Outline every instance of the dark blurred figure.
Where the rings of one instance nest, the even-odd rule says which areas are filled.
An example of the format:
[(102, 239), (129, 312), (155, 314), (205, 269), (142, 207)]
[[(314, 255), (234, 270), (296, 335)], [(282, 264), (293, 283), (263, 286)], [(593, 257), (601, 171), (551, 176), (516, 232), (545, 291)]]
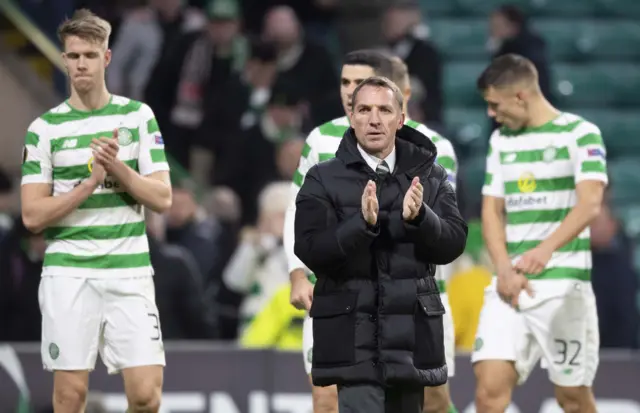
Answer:
[(241, 144), (236, 146), (237, 154), (232, 156), (233, 160), (241, 163), (242, 168), (238, 175), (229, 177), (228, 181), (221, 184), (231, 187), (239, 196), (242, 206), (241, 225), (255, 225), (258, 213), (257, 207), (258, 195), (265, 185), (273, 181), (282, 179), (280, 173), (277, 162), (277, 155), (280, 145), (292, 139), (300, 139), (302, 135), (302, 126), (303, 118), (300, 107), (302, 103), (302, 97), (297, 83), (279, 78), (273, 86), (268, 104), (264, 112), (252, 126), (244, 130), (239, 137)]
[[(191, 8), (183, 7), (183, 0), (150, 0), (148, 6), (135, 9), (125, 15), (116, 40), (113, 45), (113, 56), (107, 74), (108, 85), (112, 93), (126, 96), (138, 100), (145, 100), (145, 90), (157, 67), (158, 63), (164, 61), (173, 49), (176, 42), (185, 34), (201, 30), (204, 26), (205, 20), (201, 12)], [(148, 101), (152, 108), (155, 102)]]
[(271, 88), (277, 76), (277, 56), (275, 48), (272, 44), (261, 40), (254, 39), (251, 44), (251, 53), (242, 73), (231, 78), (219, 94), (205, 96), (205, 117), (198, 133), (200, 145), (212, 151), (215, 157), (210, 178), (210, 183), (215, 186), (228, 182), (241, 173), (245, 165), (233, 157), (239, 153), (237, 146), (243, 143), (238, 137), (242, 129), (249, 129), (259, 122), (271, 95)]
[(38, 292), (46, 244), (43, 236), (31, 234), (24, 226), (21, 218), (16, 218), (11, 230), (0, 244), (0, 341), (39, 341), (41, 337), (41, 317), (38, 299)]
[(209, 21), (205, 29), (189, 47), (179, 75), (177, 94), (171, 113), (171, 122), (172, 126), (170, 139), (165, 140), (167, 149), (179, 163), (189, 169), (190, 163), (190, 152), (193, 146), (198, 143), (195, 138), (204, 118), (206, 99), (218, 99), (222, 96), (221, 91), (232, 76), (238, 74), (243, 70), (249, 51), (247, 39), (242, 35), (240, 10), (237, 0), (212, 0), (206, 10)]
[(283, 142), (278, 146), (276, 154), (276, 164), (280, 179), (291, 181), (298, 167), (298, 164), (305, 142), (303, 138), (293, 138)]
[(217, 323), (213, 300), (207, 295), (209, 291), (198, 265), (189, 250), (181, 246), (175, 245), (168, 245), (164, 243), (165, 233), (163, 218), (154, 212), (146, 211), (149, 245), (151, 261), (155, 272), (154, 280), (157, 306), (162, 320), (162, 334), (164, 339), (213, 339), (218, 338)]
[(293, 9), (286, 6), (276, 6), (268, 11), (264, 19), (263, 38), (275, 45), (278, 57), (279, 77), (295, 83), (303, 100), (308, 106), (305, 116), (309, 118), (311, 124), (315, 125), (323, 123), (342, 115), (342, 111), (339, 98), (334, 91), (339, 82), (335, 66), (331, 56), (324, 46), (313, 42), (305, 37), (304, 31)]
[(633, 244), (624, 232), (620, 224), (612, 214), (609, 206), (604, 204), (601, 213), (591, 224), (591, 240), (593, 265), (592, 280), (598, 311), (601, 348), (639, 348), (638, 338), (640, 330), (640, 314), (637, 307), (636, 299), (638, 291), (638, 277), (633, 268)]
[(538, 72), (540, 88), (546, 98), (553, 103), (553, 98), (550, 87), (550, 73), (545, 41), (542, 37), (532, 31), (529, 26), (527, 16), (514, 5), (503, 5), (494, 11), (490, 17), (490, 33), (489, 48), (495, 58), (507, 54), (517, 54), (527, 58), (532, 61)]
[(5, 171), (0, 168), (0, 242), (11, 229), (14, 223), (13, 213), (14, 207), (14, 200), (16, 196), (13, 190), (14, 186), (10, 176)]
[(432, 128), (438, 128), (442, 122), (443, 101), (442, 82), (442, 64), (439, 52), (428, 37), (428, 29), (423, 22), (418, 0), (394, 0), (384, 14), (383, 19), (382, 30), (385, 40), (393, 53), (402, 59), (408, 67), (411, 80), (412, 89), (420, 93), (422, 114), (421, 119)]

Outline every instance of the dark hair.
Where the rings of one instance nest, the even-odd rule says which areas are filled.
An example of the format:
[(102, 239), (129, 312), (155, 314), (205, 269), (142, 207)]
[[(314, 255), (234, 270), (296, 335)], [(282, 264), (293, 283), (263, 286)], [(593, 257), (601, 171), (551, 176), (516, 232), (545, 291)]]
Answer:
[(516, 6), (511, 4), (503, 5), (496, 9), (494, 13), (497, 13), (502, 15), (511, 23), (521, 28), (526, 28), (528, 21), (527, 16)]
[(363, 49), (350, 52), (346, 55), (343, 61), (343, 65), (359, 65), (368, 66), (372, 68), (377, 76), (381, 76), (391, 78), (394, 73), (393, 65), (388, 54), (377, 50), (369, 49)]
[(400, 108), (403, 108), (404, 97), (401, 91), (396, 84), (389, 79), (385, 77), (379, 76), (374, 76), (366, 79), (361, 82), (355, 89), (352, 96), (351, 106), (355, 109), (356, 98), (359, 92), (363, 87), (370, 86), (384, 88), (386, 88), (392, 91), (397, 102)]
[(537, 82), (538, 76), (537, 70), (530, 60), (522, 56), (515, 54), (508, 54), (495, 58), (485, 70), (481, 74), (477, 80), (477, 88), (481, 91), (486, 91), (489, 87), (500, 88), (510, 86), (518, 82), (525, 81), (533, 81)]

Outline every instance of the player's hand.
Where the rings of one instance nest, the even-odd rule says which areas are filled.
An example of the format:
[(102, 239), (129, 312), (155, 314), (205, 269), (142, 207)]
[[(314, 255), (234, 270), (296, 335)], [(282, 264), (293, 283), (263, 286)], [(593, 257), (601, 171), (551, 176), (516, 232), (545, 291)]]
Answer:
[(314, 285), (310, 282), (302, 269), (297, 269), (291, 272), (291, 286), (290, 303), (297, 309), (309, 311), (313, 300)]
[(95, 161), (95, 157), (91, 165), (91, 175), (89, 179), (91, 184), (96, 187), (104, 183), (107, 175), (105, 168), (99, 163)]
[(519, 299), (520, 293), (524, 290), (532, 297), (534, 296), (534, 292), (530, 285), (529, 280), (525, 275), (517, 271), (510, 266), (507, 267), (499, 268), (497, 276), (497, 290), (501, 299), (516, 309), (519, 304)]
[(409, 189), (406, 193), (403, 202), (403, 209), (402, 216), (405, 221), (410, 221), (414, 219), (418, 216), (423, 203), (423, 187), (418, 177), (414, 177), (412, 181)]
[(517, 271), (527, 275), (538, 275), (544, 270), (551, 258), (553, 252), (543, 247), (539, 246), (524, 253), (516, 263), (514, 267)]
[(109, 171), (118, 160), (117, 156), (119, 151), (118, 136), (117, 130), (114, 130), (112, 138), (103, 137), (99, 139), (93, 139), (91, 146), (94, 159), (108, 171)]
[(361, 206), (363, 217), (367, 223), (371, 226), (375, 226), (377, 222), (379, 207), (376, 192), (376, 186), (375, 181), (369, 180), (364, 190), (361, 201)]

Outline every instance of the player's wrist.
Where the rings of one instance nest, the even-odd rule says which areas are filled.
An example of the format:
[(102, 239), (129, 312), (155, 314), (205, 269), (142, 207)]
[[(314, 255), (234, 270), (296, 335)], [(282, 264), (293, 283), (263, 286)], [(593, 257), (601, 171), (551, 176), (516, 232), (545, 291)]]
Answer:
[(307, 276), (304, 270), (299, 268), (290, 271), (290, 280), (292, 284), (298, 282), (302, 280), (307, 280)]

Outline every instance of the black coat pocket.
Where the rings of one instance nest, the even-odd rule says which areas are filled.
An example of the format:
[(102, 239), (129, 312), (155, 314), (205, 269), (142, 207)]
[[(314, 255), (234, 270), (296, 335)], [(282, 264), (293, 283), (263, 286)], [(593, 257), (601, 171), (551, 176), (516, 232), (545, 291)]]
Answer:
[(446, 363), (444, 345), (444, 338), (443, 317), (445, 310), (438, 293), (432, 293), (417, 296), (417, 307), (415, 311), (415, 333), (414, 366), (420, 369), (429, 369), (443, 367)]
[(313, 320), (313, 331), (314, 343), (312, 353), (312, 361), (314, 366), (329, 366), (350, 365), (355, 363), (355, 335), (356, 315), (355, 308), (357, 301), (357, 292), (343, 292), (335, 294), (315, 295), (310, 311), (310, 315)]

